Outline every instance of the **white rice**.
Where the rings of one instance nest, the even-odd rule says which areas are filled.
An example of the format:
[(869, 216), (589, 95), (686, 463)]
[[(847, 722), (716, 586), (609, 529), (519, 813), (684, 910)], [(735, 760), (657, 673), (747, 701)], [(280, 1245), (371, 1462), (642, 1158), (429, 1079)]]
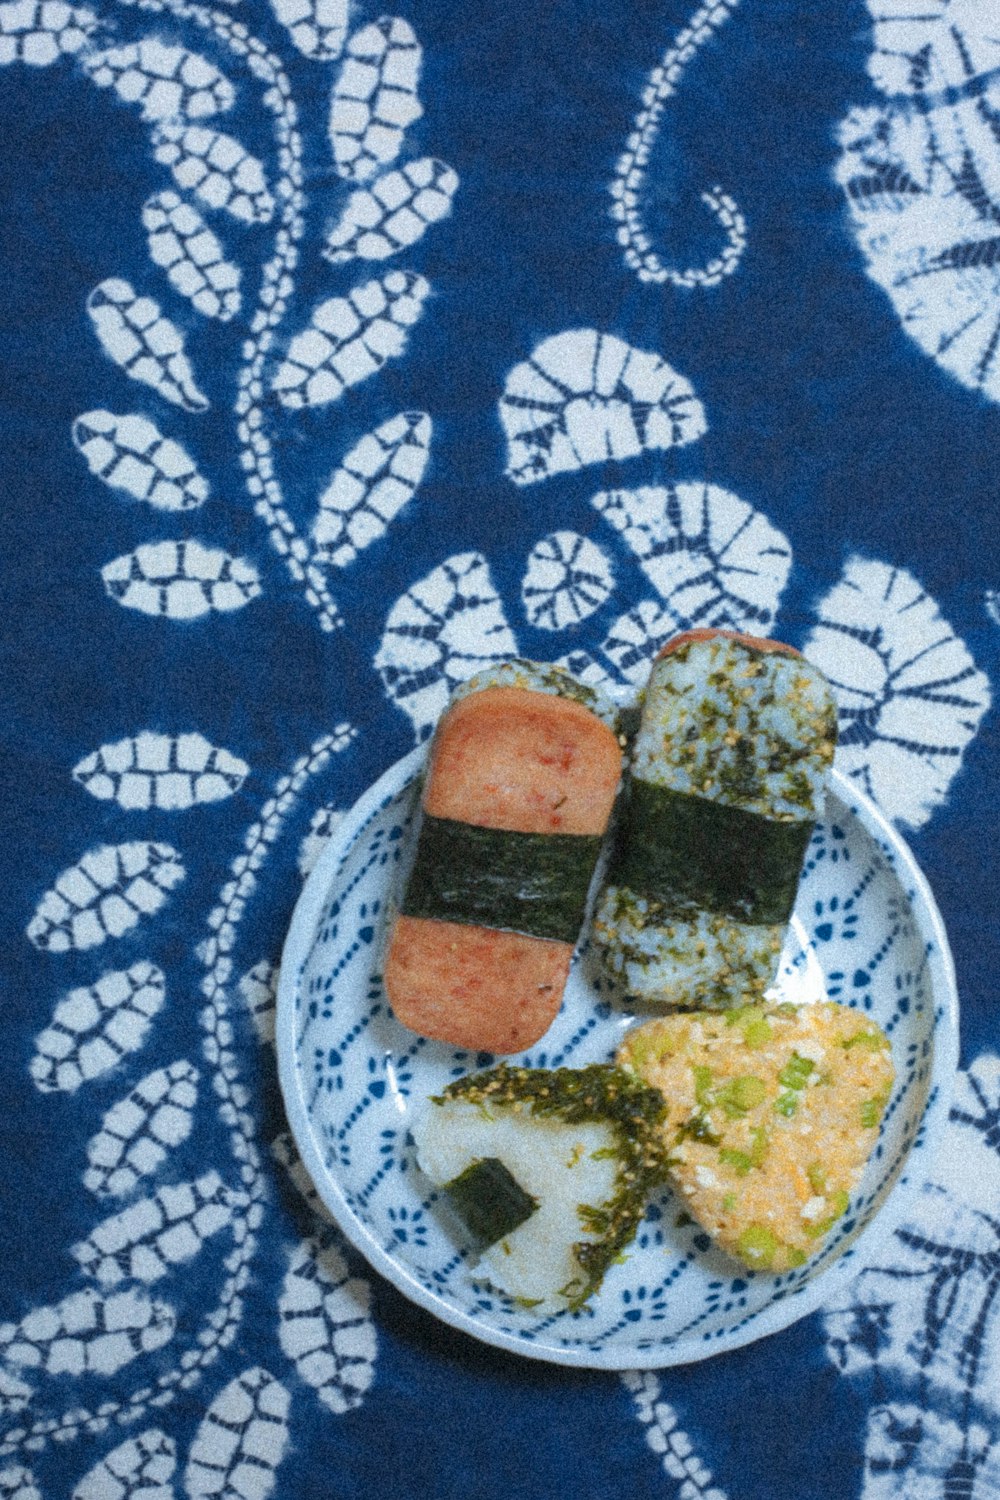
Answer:
[(532, 1117), (527, 1110), (490, 1105), (488, 1114), (481, 1103), (449, 1098), (441, 1104), (431, 1103), (412, 1129), (419, 1167), (435, 1185), (442, 1188), (478, 1159), (497, 1158), (527, 1193), (538, 1200), (538, 1208), (511, 1233), (485, 1250), (471, 1271), (474, 1280), (486, 1280), (509, 1296), (532, 1304), (535, 1314), (565, 1309), (569, 1299), (559, 1291), (578, 1281), (583, 1272), (574, 1254), (574, 1244), (599, 1237), (585, 1228), (579, 1214), (580, 1205), (599, 1207), (612, 1199), (619, 1167), (614, 1128), (603, 1122), (566, 1123), (557, 1119)]

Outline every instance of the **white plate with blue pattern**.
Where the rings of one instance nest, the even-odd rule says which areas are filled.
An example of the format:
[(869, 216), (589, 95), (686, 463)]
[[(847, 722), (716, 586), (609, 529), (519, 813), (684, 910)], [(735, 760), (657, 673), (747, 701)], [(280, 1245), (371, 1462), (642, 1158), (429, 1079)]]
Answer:
[[(848, 1211), (822, 1251), (804, 1266), (786, 1274), (751, 1273), (716, 1250), (667, 1189), (652, 1199), (630, 1251), (583, 1310), (538, 1318), (475, 1278), (473, 1264), (436, 1208), (437, 1194), (417, 1166), (408, 1126), (427, 1098), (457, 1077), (494, 1059), (420, 1038), (393, 1019), (379, 975), (386, 927), (398, 884), (426, 753), (424, 745), (390, 768), (346, 816), (308, 878), (294, 912), (279, 974), (277, 1035), (281, 1085), (294, 1138), (321, 1198), (347, 1237), (374, 1267), (417, 1304), (487, 1343), (553, 1363), (607, 1369), (659, 1367), (699, 1360), (778, 1331), (817, 1308), (878, 1253), (926, 1177), (932, 1149), (944, 1131), (958, 1055), (958, 1010), (953, 967), (940, 914), (911, 853), (870, 801), (837, 772), (832, 776), (826, 811), (809, 847), (774, 998), (802, 1003), (826, 998), (861, 1008), (890, 1036), (897, 1078), (875, 1151)], [(637, 1018), (609, 994), (596, 973), (585, 938), (576, 953), (560, 1014), (540, 1043), (515, 1060), (529, 1066), (580, 1065), (612, 1057), (623, 1031)]]

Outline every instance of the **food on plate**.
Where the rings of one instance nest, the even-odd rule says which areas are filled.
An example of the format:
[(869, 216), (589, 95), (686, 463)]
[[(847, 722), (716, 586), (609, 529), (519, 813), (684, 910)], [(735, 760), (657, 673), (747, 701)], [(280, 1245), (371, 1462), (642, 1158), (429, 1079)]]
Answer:
[(583, 921), (589, 887), (622, 773), (616, 706), (557, 667), (515, 659), (479, 673), (456, 691), (434, 734), (422, 796), (420, 828), (414, 863), (389, 937), (384, 972), (385, 989), (396, 1018), (419, 1034), (464, 1048), (512, 1054), (532, 1045), (548, 1028), (559, 1009), (573, 951)]
[(608, 1062), (580, 1068), (533, 1069), (504, 1064), (459, 1078), (432, 1100), (413, 1128), (419, 1167), (443, 1193), (463, 1225), (461, 1233), (480, 1257), (472, 1272), (537, 1313), (579, 1309), (600, 1286), (607, 1268), (620, 1257), (635, 1233), (651, 1190), (664, 1182), (668, 1161), (667, 1105), (660, 1091)]
[(761, 998), (774, 977), (806, 850), (823, 798), (836, 740), (836, 708), (824, 676), (791, 646), (725, 631), (696, 630), (668, 641), (653, 665), (630, 758), (624, 810), (609, 873), (594, 910), (593, 933), (606, 967), (632, 997), (673, 1007), (727, 1008)]
[(670, 1177), (689, 1211), (723, 1249), (756, 1270), (782, 1271), (803, 1264), (845, 1212), (878, 1136), (880, 1122), (894, 1082), (890, 1042), (873, 1020), (849, 1007), (825, 1002), (803, 1005), (753, 1005), (725, 1012), (678, 1013), (646, 1022), (626, 1034), (615, 1060), (642, 1081), (661, 1090), (668, 1112), (665, 1128), (671, 1159)]

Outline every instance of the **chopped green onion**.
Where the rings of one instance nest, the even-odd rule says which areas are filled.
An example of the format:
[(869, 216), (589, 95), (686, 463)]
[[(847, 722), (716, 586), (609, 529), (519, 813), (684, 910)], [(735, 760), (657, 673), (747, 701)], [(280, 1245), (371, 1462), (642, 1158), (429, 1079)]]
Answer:
[(827, 1173), (821, 1163), (813, 1162), (807, 1168), (807, 1176), (811, 1187), (815, 1195), (824, 1195), (827, 1187)]
[(696, 1100), (702, 1107), (707, 1108), (713, 1104), (712, 1089), (713, 1076), (709, 1067), (702, 1065), (694, 1065), (693, 1070)]
[(743, 1035), (743, 1040), (750, 1049), (758, 1049), (773, 1038), (773, 1030), (762, 1008), (753, 1004), (736, 1008), (726, 1013), (726, 1025), (738, 1025)]
[(819, 1238), (828, 1233), (837, 1220), (845, 1213), (849, 1205), (849, 1194), (844, 1190), (839, 1190), (829, 1196), (830, 1214), (822, 1220), (811, 1225), (807, 1228), (806, 1232), (810, 1238)]
[(780, 1243), (772, 1232), (764, 1225), (752, 1222), (740, 1235), (736, 1247), (740, 1256), (755, 1268), (769, 1269)]
[(863, 1128), (874, 1128), (879, 1125), (887, 1100), (887, 1095), (883, 1092), (863, 1102), (860, 1107), (860, 1121)]
[(769, 1139), (767, 1131), (764, 1126), (758, 1126), (751, 1133), (751, 1148), (749, 1153), (752, 1166), (761, 1167), (767, 1154)]
[(785, 1088), (797, 1090), (804, 1087), (809, 1076), (813, 1071), (815, 1065), (812, 1060), (802, 1057), (797, 1052), (793, 1052), (792, 1057), (779, 1074), (779, 1083)]
[(766, 1098), (767, 1087), (761, 1078), (751, 1075), (741, 1075), (731, 1080), (717, 1091), (717, 1099), (728, 1117), (737, 1118), (743, 1115), (750, 1109), (761, 1103)]
[(878, 1031), (860, 1030), (843, 1041), (842, 1045), (845, 1050), (850, 1050), (857, 1047), (867, 1051), (878, 1051), (888, 1046), (888, 1039)]

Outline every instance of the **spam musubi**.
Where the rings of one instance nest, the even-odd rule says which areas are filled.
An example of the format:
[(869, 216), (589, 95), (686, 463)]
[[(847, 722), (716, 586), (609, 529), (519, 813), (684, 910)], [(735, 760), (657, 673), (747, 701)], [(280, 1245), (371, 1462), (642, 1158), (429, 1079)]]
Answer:
[(477, 674), (457, 689), (433, 736), (421, 801), (421, 817), (415, 858), (388, 942), (383, 978), (392, 1010), (402, 1023), (419, 1034), (471, 1050), (510, 1054), (530, 1046), (547, 1030), (558, 1011), (585, 911), (589, 887), (621, 778), (622, 762), (615, 704), (557, 667), (513, 659)]
[(419, 1167), (440, 1190), (457, 1223), (457, 1234), (475, 1258), (473, 1276), (487, 1281), (537, 1314), (579, 1309), (600, 1286), (606, 1272), (633, 1239), (651, 1191), (664, 1182), (669, 1165), (668, 1107), (662, 1093), (614, 1064), (600, 1063), (581, 1068), (532, 1069), (505, 1064), (460, 1078), (434, 1099), (412, 1128)]
[(678, 635), (663, 648), (652, 668), (631, 753), (624, 808), (609, 872), (595, 909), (593, 933), (606, 967), (632, 997), (673, 1007), (722, 1009), (759, 999), (773, 980), (813, 826), (820, 813), (836, 740), (836, 708), (825, 677), (794, 649), (779, 642), (722, 631), (700, 630)]

